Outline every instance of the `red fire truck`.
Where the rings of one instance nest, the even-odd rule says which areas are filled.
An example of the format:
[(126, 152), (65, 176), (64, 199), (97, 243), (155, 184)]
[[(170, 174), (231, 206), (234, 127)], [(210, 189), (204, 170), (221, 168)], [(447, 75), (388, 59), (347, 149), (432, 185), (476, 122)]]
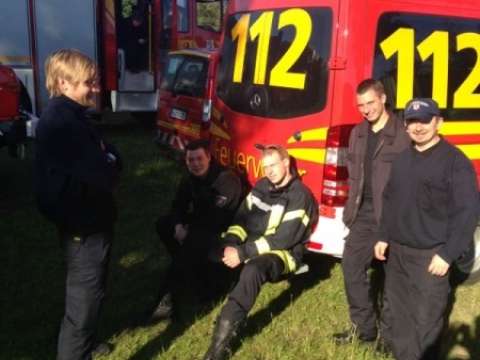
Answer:
[(283, 144), (295, 159), (305, 182), (313, 191), (320, 204), (320, 220), (308, 246), (309, 250), (341, 256), (346, 232), (342, 219), (343, 208), (348, 194), (345, 156), (351, 127), (361, 119), (355, 105), (355, 88), (361, 80), (371, 77), (381, 80), (386, 87), (391, 107), (400, 112), (413, 96), (432, 97), (439, 103), (447, 120), (442, 129), (446, 138), (466, 153), (480, 174), (480, 0), (453, 2), (446, 0), (290, 0), (232, 0), (229, 5), (220, 55), (216, 90), (217, 99), (212, 119), (215, 130), (211, 135), (213, 151), (221, 163), (245, 169), (253, 182), (262, 172), (254, 143)]
[(11, 156), (19, 156), (18, 149), (18, 145), (22, 145), (28, 136), (33, 136), (34, 129), (37, 119), (31, 115), (31, 105), (26, 91), (12, 69), (4, 65), (0, 65), (0, 97), (1, 101), (0, 112), (0, 148), (7, 147)]
[(12, 67), (27, 90), (33, 105), (34, 112), (38, 112), (48, 99), (44, 84), (45, 78), (43, 67), (46, 57), (52, 52), (60, 48), (77, 48), (96, 60), (100, 64), (102, 89), (101, 106), (111, 105), (113, 111), (155, 111), (157, 106), (157, 84), (166, 52), (171, 49), (204, 46), (208, 43), (217, 44), (219, 40), (225, 0), (73, 0), (69, 1), (57, 0), (42, 1), (34, 0), (0, 1), (0, 32), (2, 36), (0, 43), (0, 63)]
[(216, 125), (210, 122), (218, 62), (218, 49), (203, 49), (189, 49), (172, 51), (168, 54), (162, 82), (160, 87), (159, 102), (157, 117), (157, 142), (178, 150), (183, 151), (187, 143), (192, 140), (202, 138), (208, 138)]

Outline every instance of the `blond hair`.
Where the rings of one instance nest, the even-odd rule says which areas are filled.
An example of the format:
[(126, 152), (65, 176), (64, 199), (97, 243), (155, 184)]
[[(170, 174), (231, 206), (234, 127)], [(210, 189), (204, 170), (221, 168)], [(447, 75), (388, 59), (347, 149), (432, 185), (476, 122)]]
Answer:
[(97, 67), (93, 60), (76, 49), (61, 49), (51, 54), (47, 59), (45, 63), (46, 83), (46, 87), (49, 93), (50, 97), (54, 97), (62, 95), (62, 91), (59, 86), (59, 80), (63, 79), (76, 86), (83, 81), (97, 78)]

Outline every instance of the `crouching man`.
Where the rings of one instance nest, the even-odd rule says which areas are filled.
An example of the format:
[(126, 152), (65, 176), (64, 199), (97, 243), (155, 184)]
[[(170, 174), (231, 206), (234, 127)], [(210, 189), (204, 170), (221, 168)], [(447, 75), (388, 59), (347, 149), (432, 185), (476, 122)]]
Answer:
[(236, 334), (239, 325), (245, 320), (257, 297), (263, 284), (280, 280), (283, 274), (294, 272), (302, 259), (305, 242), (310, 234), (313, 225), (317, 220), (317, 205), (310, 191), (291, 169), (289, 156), (285, 149), (277, 145), (266, 146), (260, 145), (256, 146), (263, 152), (261, 160), (265, 178), (260, 179), (241, 205), (231, 225), (224, 236), (223, 263), (228, 267), (233, 269), (243, 265), (238, 282), (230, 294), (217, 320), (211, 344), (203, 360), (215, 360), (224, 359), (230, 352), (230, 342)]
[(188, 173), (181, 181), (176, 194), (170, 214), (159, 218), (156, 225), (160, 239), (165, 245), (171, 257), (172, 261), (160, 290), (157, 305), (150, 317), (150, 321), (156, 321), (171, 317), (173, 309), (173, 299), (175, 291), (186, 284), (186, 278), (195, 278), (190, 282), (194, 294), (204, 299), (211, 296), (211, 292), (219, 287), (221, 274), (214, 270), (214, 264), (208, 260), (208, 255), (212, 248), (218, 245), (220, 234), (226, 230), (243, 198), (244, 190), (240, 178), (231, 170), (218, 164), (210, 154), (208, 141), (197, 140), (187, 144), (185, 159)]
[(476, 175), (471, 162), (462, 152), (443, 139), (438, 133), (443, 120), (436, 102), (431, 99), (413, 99), (407, 104), (404, 115), (407, 132), (414, 144), (398, 156), (393, 162), (391, 176), (384, 193), (384, 205), (381, 223), (382, 239), (375, 246), (375, 257), (385, 261), (387, 246), (389, 250), (386, 272), (386, 291), (391, 313), (392, 346), (395, 358), (401, 360), (440, 359), (435, 346), (443, 327), (450, 289), (448, 274), (451, 264), (466, 251), (472, 238), (478, 219), (479, 201)]

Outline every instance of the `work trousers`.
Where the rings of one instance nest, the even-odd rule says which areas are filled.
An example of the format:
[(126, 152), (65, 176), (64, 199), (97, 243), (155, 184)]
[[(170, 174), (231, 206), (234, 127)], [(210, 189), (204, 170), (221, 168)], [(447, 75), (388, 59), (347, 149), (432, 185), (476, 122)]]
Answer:
[(105, 295), (107, 269), (110, 255), (111, 242), (113, 237), (113, 232), (110, 231), (83, 237), (60, 232), (60, 237), (64, 252), (67, 269), (66, 284), (65, 313), (61, 325), (58, 341), (57, 360), (88, 360), (92, 358), (91, 353), (96, 343), (95, 339), (101, 306)]
[(437, 249), (422, 250), (408, 247), (392, 242), (389, 246), (389, 256), (387, 264), (386, 281), (386, 293), (389, 300), (392, 322), (392, 345), (395, 358), (399, 360), (438, 360), (438, 340), (443, 328), (450, 290), (448, 275), (442, 277), (433, 275), (428, 272), (428, 267)]
[(184, 285), (188, 283), (190, 290), (203, 301), (214, 297), (216, 291), (220, 292), (225, 284), (228, 272), (222, 264), (213, 263), (209, 258), (210, 252), (217, 248), (220, 241), (220, 234), (216, 233), (209, 229), (203, 229), (197, 226), (189, 227), (187, 236), (181, 244), (174, 238), (174, 230), (175, 224), (170, 216), (165, 216), (159, 218), (156, 224), (157, 232), (161, 240), (165, 246), (171, 258), (171, 262), (167, 270), (167, 273), (161, 286), (158, 297), (159, 302), (165, 294), (171, 292), (175, 292)]
[(264, 254), (256, 257), (247, 262), (242, 268), (238, 282), (230, 294), (226, 303), (222, 309), (220, 317), (235, 322), (243, 321), (253, 306), (262, 286), (267, 282), (275, 282), (281, 280), (284, 269), (284, 264), (279, 256), (272, 254)]
[[(385, 341), (390, 341), (389, 327), (389, 314), (388, 303), (383, 295), (384, 272), (383, 265), (374, 260), (374, 246), (378, 239), (378, 227), (374, 215), (373, 206), (371, 202), (364, 202), (361, 207), (357, 217), (350, 229), (350, 233), (346, 239), (342, 262), (342, 267), (344, 278), (344, 282), (349, 308), (350, 319), (356, 328), (360, 336), (367, 338), (375, 338), (377, 334), (377, 312), (381, 312), (380, 321), (380, 332)], [(367, 271), (372, 267), (372, 262), (377, 265), (374, 270), (378, 289), (380, 291), (374, 291)], [(382, 304), (377, 305), (377, 301)]]

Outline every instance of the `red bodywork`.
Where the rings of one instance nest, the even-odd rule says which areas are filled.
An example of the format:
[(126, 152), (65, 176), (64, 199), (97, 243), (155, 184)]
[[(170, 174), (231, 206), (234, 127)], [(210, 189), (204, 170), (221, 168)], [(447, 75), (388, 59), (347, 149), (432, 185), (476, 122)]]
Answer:
[(13, 70), (6, 66), (0, 65), (0, 104), (1, 102), (0, 111), (0, 122), (9, 121), (13, 120), (19, 116), (20, 86), (19, 81), (16, 76)]
[[(259, 12), (264, 14), (264, 21), (272, 10), (281, 12), (294, 8), (311, 9), (320, 7), (330, 9), (332, 16), (330, 55), (327, 61), (328, 80), (326, 87), (326, 102), (321, 110), (300, 116), (275, 119), (234, 110), (221, 99), (219, 92), (213, 113), (212, 126), (217, 132), (211, 133), (213, 152), (222, 164), (232, 165), (247, 171), (249, 179), (253, 182), (262, 175), (258, 151), (254, 148), (255, 143), (283, 145), (296, 160), (299, 171), (319, 202), (322, 216), (313, 237), (317, 237), (318, 242), (309, 247), (315, 251), (322, 251), (322, 242), (331, 239), (344, 239), (342, 217), (343, 207), (339, 204), (326, 204), (324, 198), (327, 193), (324, 180), (329, 169), (328, 161), (331, 133), (339, 129), (344, 132), (338, 148), (345, 147), (348, 140), (348, 133), (352, 125), (361, 121), (361, 116), (356, 108), (355, 89), (360, 81), (374, 76), (374, 62), (378, 54), (376, 39), (380, 18), (387, 13), (413, 15), (420, 19), (424, 16), (443, 16), (451, 18), (463, 18), (470, 22), (480, 19), (480, 1), (464, 1), (455, 3), (443, 0), (419, 1), (351, 0), (285, 0), (280, 2), (273, 0), (231, 0), (229, 6), (226, 23), (232, 18), (236, 25), (230, 33), (226, 24), (223, 45), (227, 36), (233, 37), (233, 48), (238, 50), (242, 32), (239, 19), (245, 14)], [(474, 163), (478, 173), (480, 173), (480, 116), (448, 122), (444, 125), (444, 134), (448, 140), (460, 147)], [(257, 41), (252, 48), (247, 48), (245, 60), (235, 57), (242, 66), (251, 60), (259, 47), (258, 43), (265, 32), (252, 27), (246, 32), (245, 41)], [(335, 191), (345, 195), (345, 181), (335, 183)], [(249, 73), (239, 80), (232, 77), (232, 84), (236, 82), (249, 81), (254, 77)], [(335, 169), (342, 173), (344, 162), (340, 160)], [(288, 70), (292, 72), (296, 70), (294, 62)], [(269, 54), (273, 49), (267, 47), (265, 51)], [(341, 252), (330, 252), (341, 257)], [(252, 20), (259, 24), (259, 17)], [(477, 102), (476, 108), (480, 108), (480, 102)], [(274, 21), (272, 27), (279, 25)], [(224, 56), (222, 47), (220, 57)], [(269, 63), (266, 68), (270, 71)]]
[[(211, 103), (213, 99), (216, 72), (218, 61), (218, 51), (214, 50), (200, 49), (172, 51), (168, 56), (184, 56), (192, 59), (196, 58), (205, 60), (208, 64), (204, 95), (201, 97), (189, 96), (176, 93), (172, 91), (161, 88), (159, 98), (159, 110), (157, 113), (157, 126), (159, 130), (159, 138), (164, 143), (168, 144), (174, 148), (182, 150), (187, 143), (196, 139), (209, 137), (209, 133), (210, 121), (203, 119), (203, 111), (206, 103)], [(175, 113), (179, 111), (186, 115), (186, 119), (182, 120), (175, 117)]]

